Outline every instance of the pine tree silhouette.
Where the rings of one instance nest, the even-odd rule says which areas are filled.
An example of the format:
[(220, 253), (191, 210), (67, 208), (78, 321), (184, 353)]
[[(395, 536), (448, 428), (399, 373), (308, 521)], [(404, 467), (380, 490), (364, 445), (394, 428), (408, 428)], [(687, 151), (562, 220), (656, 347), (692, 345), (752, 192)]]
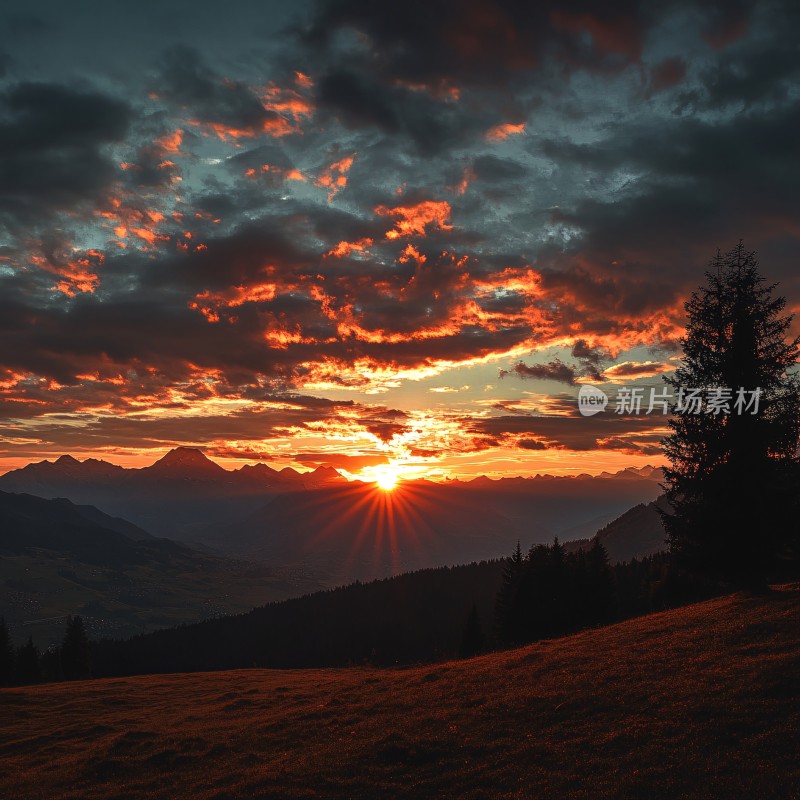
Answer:
[(67, 618), (66, 632), (61, 647), (61, 664), (65, 680), (79, 680), (89, 678), (91, 674), (90, 655), (89, 644), (81, 616)]
[(0, 617), (0, 686), (8, 686), (12, 681), (14, 675), (15, 657), (15, 653), (9, 630), (4, 617)]
[(503, 571), (501, 586), (496, 599), (495, 610), (495, 633), (499, 641), (505, 644), (513, 644), (522, 641), (522, 634), (520, 618), (520, 604), (518, 596), (524, 567), (524, 558), (519, 540), (512, 555), (506, 562)]
[(595, 537), (591, 547), (585, 555), (586, 570), (584, 595), (588, 601), (584, 615), (584, 621), (593, 624), (605, 623), (614, 618), (616, 607), (616, 596), (612, 574), (606, 549), (600, 540)]
[(485, 648), (485, 641), (476, 604), (473, 603), (462, 633), (461, 643), (459, 653), (462, 658), (469, 658), (477, 655), (483, 652)]
[(62, 681), (64, 677), (61, 665), (61, 651), (60, 647), (50, 647), (42, 653), (40, 661), (44, 680), (52, 682), (57, 681)]
[[(707, 405), (700, 414), (687, 404), (677, 408), (669, 424), (673, 431), (664, 441), (664, 450), (671, 466), (665, 470), (667, 497), (672, 508), (663, 514), (671, 548), (681, 564), (701, 574), (714, 575), (740, 588), (765, 588), (768, 574), (778, 559), (797, 552), (798, 516), (797, 446), (800, 435), (800, 399), (798, 379), (786, 372), (797, 361), (799, 340), (786, 340), (791, 317), (782, 315), (786, 299), (773, 296), (774, 285), (768, 285), (760, 273), (755, 253), (745, 250), (742, 242), (725, 256), (718, 253), (706, 273), (707, 285), (694, 292), (686, 305), (688, 318), (682, 366), (666, 381), (677, 392), (693, 389), (730, 391), (730, 413), (713, 413)], [(753, 413), (753, 392), (759, 392), (757, 413)], [(743, 402), (737, 408), (740, 389)]]
[(24, 685), (41, 682), (40, 654), (29, 636), (28, 642), (17, 650), (15, 678), (16, 683)]

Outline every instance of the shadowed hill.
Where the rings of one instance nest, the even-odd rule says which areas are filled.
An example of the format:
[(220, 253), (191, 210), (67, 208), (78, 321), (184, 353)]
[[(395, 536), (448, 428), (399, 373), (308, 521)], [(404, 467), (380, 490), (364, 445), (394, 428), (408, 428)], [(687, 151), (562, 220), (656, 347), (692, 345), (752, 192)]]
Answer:
[(800, 743), (800, 645), (796, 627), (800, 605), (797, 587), (766, 597), (731, 596), (472, 660), (403, 670), (347, 669), (230, 672), (115, 679), (0, 691), (0, 733), (5, 763), (0, 775), (0, 795), (22, 799), (46, 797), (93, 800), (122, 796), (134, 800), (158, 796), (212, 800), (227, 798), (508, 798), (652, 800), (744, 800), (798, 797), (800, 770), (796, 757)]
[(111, 517), (91, 506), (78, 506), (65, 499), (48, 500), (32, 495), (0, 492), (0, 610), (20, 640), (30, 635), (43, 648), (59, 640), (63, 633), (63, 618), (69, 614), (82, 614), (92, 635), (129, 635), (159, 627), (239, 611), (321, 587), (319, 582), (308, 575), (299, 575), (204, 554), (169, 539), (158, 539), (123, 519)]
[(658, 500), (647, 504), (640, 504), (632, 508), (597, 532), (596, 537), (605, 547), (612, 562), (620, 562), (653, 554), (667, 549), (666, 532), (658, 509), (667, 507), (663, 497)]
[(590, 539), (573, 540), (566, 543), (567, 550), (572, 551), (589, 548), (595, 539), (599, 540), (606, 549), (611, 563), (628, 561), (634, 558), (638, 559), (669, 549), (666, 540), (667, 535), (658, 508), (666, 508), (666, 501), (663, 496), (648, 504), (641, 503), (630, 509), (603, 527)]
[(48, 500), (30, 495), (0, 492), (0, 554), (8, 556), (18, 554), (31, 549), (56, 551), (62, 554), (79, 558), (87, 563), (111, 565), (124, 561), (141, 561), (147, 552), (156, 557), (187, 549), (167, 540), (158, 540), (136, 526), (121, 519), (108, 516), (92, 506), (77, 506), (65, 499)]

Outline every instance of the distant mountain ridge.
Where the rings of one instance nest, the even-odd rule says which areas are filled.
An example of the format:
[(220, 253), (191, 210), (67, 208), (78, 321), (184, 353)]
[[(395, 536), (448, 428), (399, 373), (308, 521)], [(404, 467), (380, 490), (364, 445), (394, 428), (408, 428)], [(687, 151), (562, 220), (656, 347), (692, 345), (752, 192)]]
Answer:
[(329, 466), (302, 475), (287, 467), (279, 472), (265, 464), (247, 465), (229, 472), (194, 448), (176, 448), (150, 466), (130, 470), (92, 458), (81, 462), (70, 456), (30, 465), (0, 478), (0, 606), (12, 623), (36, 623), (31, 632), (40, 637), (61, 624), (58, 614), (83, 613), (96, 635), (126, 634), (263, 604), (266, 600), (297, 596), (306, 591), (411, 572), (508, 556), (519, 540), (525, 549), (534, 543), (598, 534), (614, 561), (662, 550), (663, 532), (652, 502), (660, 493), (658, 468), (631, 469), (599, 476), (517, 478), (403, 482), (391, 494), (359, 481), (350, 482)]
[(640, 559), (668, 549), (666, 532), (660, 512), (668, 509), (666, 498), (662, 495), (653, 502), (637, 504), (598, 530), (593, 537), (577, 540), (567, 541), (567, 550), (572, 551), (589, 548), (594, 540), (598, 540), (604, 545), (611, 563), (628, 561), (634, 558)]
[(443, 481), (405, 480), (391, 493), (385, 493), (372, 484), (348, 480), (329, 465), (302, 474), (289, 467), (278, 471), (263, 463), (227, 471), (196, 448), (178, 447), (147, 467), (127, 469), (93, 459), (81, 462), (70, 456), (33, 464), (0, 477), (0, 490), (32, 494), (46, 498), (66, 497), (76, 504), (94, 506), (156, 535), (191, 544), (210, 553), (328, 575), (336, 583), (384, 577), (415, 569), (465, 563), (509, 555), (518, 540), (525, 546), (550, 540), (590, 536), (636, 504), (652, 502), (659, 494), (660, 470), (651, 466), (600, 475), (514, 477)]
[[(322, 482), (343, 482), (348, 480), (331, 465), (320, 465), (312, 471), (301, 473), (289, 466), (277, 470), (262, 462), (244, 465), (238, 469), (228, 470), (212, 460), (199, 448), (179, 446), (172, 449), (150, 466), (127, 468), (102, 460), (91, 458), (82, 461), (69, 454), (62, 455), (53, 461), (41, 460), (0, 475), (0, 486), (5, 489), (17, 483), (36, 481), (46, 482), (55, 478), (113, 479), (132, 474), (201, 479), (226, 477), (243, 483), (257, 481), (266, 484), (290, 483), (306, 486), (315, 486)], [(628, 467), (613, 473), (605, 471), (595, 475), (587, 473), (563, 476), (541, 473), (528, 477), (519, 476), (495, 478), (482, 475), (469, 479), (447, 479), (442, 483), (480, 486), (517, 483), (527, 481), (621, 479), (663, 480), (662, 468), (649, 465), (640, 468)]]
[(336, 479), (345, 480), (338, 472), (333, 476), (328, 473), (311, 473), (302, 476), (292, 470), (278, 472), (265, 465), (247, 465), (237, 470), (227, 471), (197, 448), (179, 447), (173, 449), (151, 465), (140, 468), (125, 468), (95, 459), (80, 461), (66, 454), (53, 461), (36, 462), (0, 476), (0, 490), (33, 494), (46, 498), (67, 497), (75, 503), (93, 505), (130, 520), (153, 533), (185, 541), (194, 526), (228, 522), (233, 517), (257, 508), (276, 493), (288, 491), (301, 491)]
[(45, 549), (78, 556), (93, 563), (111, 563), (117, 557), (131, 557), (143, 542), (148, 548), (158, 541), (172, 548), (178, 545), (164, 540), (158, 540), (136, 526), (121, 519), (112, 517), (91, 506), (78, 506), (63, 498), (47, 500), (28, 494), (15, 494), (0, 491), (0, 555), (9, 556), (33, 549), (38, 550)]

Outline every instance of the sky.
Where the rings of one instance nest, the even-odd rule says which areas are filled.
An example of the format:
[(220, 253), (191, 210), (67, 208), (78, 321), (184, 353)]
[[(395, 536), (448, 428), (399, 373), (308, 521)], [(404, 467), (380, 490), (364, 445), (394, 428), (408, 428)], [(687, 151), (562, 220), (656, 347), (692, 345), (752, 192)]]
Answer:
[[(742, 238), (795, 311), (800, 303), (800, 96), (800, 6), (794, 2), (546, 2), (325, 0), (321, 2), (21, 2), (6, 0), (0, 12), (0, 471), (65, 453), (132, 466), (149, 464), (174, 445), (198, 446), (226, 467), (257, 461), (306, 469), (329, 463), (350, 476), (370, 477), (385, 469), (432, 478), (587, 473), (660, 463), (664, 416), (615, 414), (613, 399), (622, 387), (655, 387), (679, 360), (685, 301), (718, 248), (729, 251)], [(576, 394), (588, 382), (613, 397), (607, 410), (590, 418), (578, 414)]]

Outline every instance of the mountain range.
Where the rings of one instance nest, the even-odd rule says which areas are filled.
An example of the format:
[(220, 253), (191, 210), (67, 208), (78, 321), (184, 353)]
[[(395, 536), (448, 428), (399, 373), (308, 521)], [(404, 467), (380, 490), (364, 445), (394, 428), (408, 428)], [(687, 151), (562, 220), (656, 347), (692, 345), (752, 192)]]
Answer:
[(82, 462), (70, 456), (36, 463), (0, 476), (0, 490), (27, 493), (50, 499), (62, 497), (124, 519), (152, 534), (187, 543), (208, 553), (326, 575), (328, 585), (395, 575), (406, 571), (501, 557), (511, 552), (519, 540), (524, 547), (551, 540), (587, 538), (633, 506), (654, 501), (660, 492), (661, 471), (657, 468), (627, 469), (613, 474), (491, 479), (483, 476), (467, 481), (402, 480), (394, 490), (386, 493), (374, 484), (348, 480), (333, 468), (324, 466), (302, 474), (290, 468), (278, 471), (262, 463), (228, 471), (194, 448), (178, 447), (150, 466), (129, 470), (94, 458)]
[(520, 542), (524, 548), (559, 536), (581, 546), (598, 531), (613, 561), (639, 557), (663, 549), (663, 528), (652, 501), (659, 497), (661, 470), (651, 467), (595, 476), (519, 478), (400, 482), (391, 493), (361, 481), (349, 481), (330, 466), (302, 474), (290, 468), (277, 471), (262, 463), (227, 471), (196, 449), (180, 447), (146, 468), (128, 469), (95, 459), (80, 461), (70, 456), (32, 464), (0, 476), (0, 607), (11, 624), (33, 634), (42, 646), (59, 638), (65, 614), (83, 614), (93, 636), (119, 636), (238, 611), (322, 589), (425, 569), (503, 558)]
[(280, 492), (311, 488), (346, 479), (333, 469), (324, 467), (302, 475), (289, 467), (278, 472), (265, 464), (247, 465), (235, 471), (227, 471), (195, 448), (177, 447), (151, 465), (143, 468), (125, 468), (97, 459), (78, 460), (70, 455), (63, 455), (56, 460), (36, 462), (0, 476), (0, 490), (29, 493), (46, 498), (66, 497), (76, 503), (93, 505), (131, 521), (152, 533), (179, 540), (188, 540), (193, 526), (223, 523), (259, 507), (269, 498)]

